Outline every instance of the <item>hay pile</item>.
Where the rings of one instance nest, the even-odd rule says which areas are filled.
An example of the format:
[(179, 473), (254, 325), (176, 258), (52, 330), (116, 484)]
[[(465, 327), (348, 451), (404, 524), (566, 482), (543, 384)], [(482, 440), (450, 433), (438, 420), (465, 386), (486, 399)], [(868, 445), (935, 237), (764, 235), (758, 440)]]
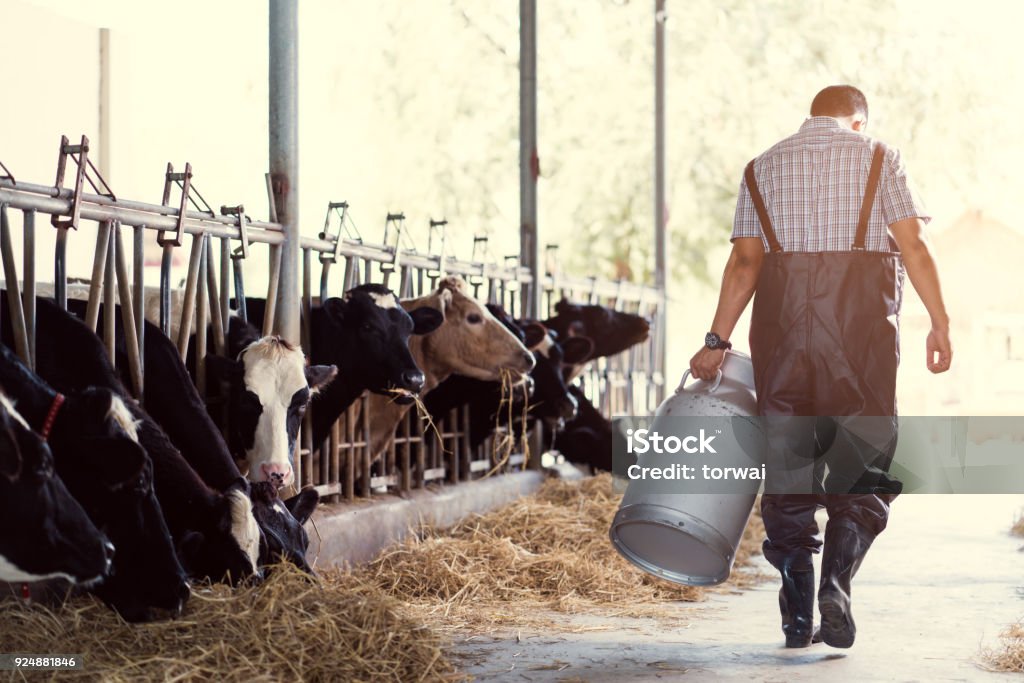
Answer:
[(324, 572), (317, 583), (290, 565), (280, 565), (262, 586), (236, 588), (220, 585), (196, 587), (183, 615), (174, 621), (128, 625), (94, 597), (81, 597), (56, 610), (11, 601), (0, 603), (0, 643), (4, 652), (84, 654), (84, 670), (60, 672), (59, 679), (119, 681), (154, 680), (198, 681), (448, 681), (458, 678), (443, 651), (443, 638), (410, 616), (407, 609), (373, 585), (341, 572)]
[[(387, 593), (422, 610), (429, 619), (441, 616), (444, 626), (458, 628), (535, 624), (538, 609), (573, 613), (586, 612), (598, 615), (680, 617), (677, 601), (691, 602), (703, 599), (706, 589), (676, 585), (650, 576), (623, 560), (612, 547), (607, 534), (621, 497), (613, 492), (610, 474), (577, 482), (549, 479), (538, 493), (485, 515), (476, 515), (447, 531), (425, 529), (404, 544), (384, 552), (362, 573)], [(748, 566), (752, 555), (759, 553), (763, 531), (759, 516), (753, 518), (737, 558), (737, 566)], [(734, 574), (733, 587), (757, 580), (742, 571)]]
[(1001, 634), (1001, 647), (985, 651), (983, 655), (988, 668), (995, 671), (1024, 673), (1024, 622), (1020, 622), (1011, 626)]

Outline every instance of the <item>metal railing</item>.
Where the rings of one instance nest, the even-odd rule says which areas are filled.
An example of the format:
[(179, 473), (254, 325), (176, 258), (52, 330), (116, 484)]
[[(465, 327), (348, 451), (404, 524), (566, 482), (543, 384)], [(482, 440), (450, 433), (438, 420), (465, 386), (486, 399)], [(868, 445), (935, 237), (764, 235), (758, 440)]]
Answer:
[[(160, 327), (168, 336), (177, 322), (177, 348), (184, 359), (191, 329), (196, 333), (196, 374), (199, 393), (212, 404), (224, 400), (204, 383), (208, 325), (215, 353), (225, 353), (230, 299), (245, 298), (245, 266), (258, 245), (265, 245), (269, 273), (263, 334), (273, 329), (284, 234), (279, 223), (250, 220), (243, 206), (224, 206), (216, 214), (197, 191), (190, 165), (180, 174), (168, 164), (162, 205), (118, 199), (88, 161), (88, 139), (78, 145), (62, 139), (55, 187), (19, 181), (0, 163), (0, 248), (16, 353), (34, 369), (36, 274), (35, 269), (36, 213), (48, 214), (57, 233), (53, 272), (55, 301), (67, 308), (67, 247), (70, 234), (83, 221), (98, 223), (85, 322), (104, 339), (109, 354), (114, 360), (115, 306), (118, 302), (126, 337), (132, 393), (141, 398), (145, 390), (143, 366), (145, 295), (143, 275), (145, 230), (155, 231), (163, 252), (160, 282)], [(316, 237), (302, 237), (301, 306), (303, 347), (309, 353), (308, 311), (321, 300), (363, 283), (376, 282), (392, 288), (402, 298), (428, 295), (445, 275), (461, 275), (479, 299), (502, 306), (515, 317), (534, 286), (539, 287), (542, 308), (550, 315), (561, 297), (580, 303), (598, 303), (645, 316), (656, 326), (662, 325), (661, 299), (655, 289), (630, 283), (566, 277), (551, 271), (537, 284), (513, 256), (499, 263), (488, 254), (486, 238), (476, 238), (472, 258), (463, 262), (445, 253), (445, 222), (431, 220), (427, 251), (419, 252), (404, 229), (404, 214), (387, 215), (382, 245), (366, 244), (353, 227), (346, 202), (331, 202), (322, 232)], [(365, 395), (335, 423), (325, 444), (313, 444), (308, 414), (295, 459), (297, 485), (313, 485), (328, 500), (363, 498), (382, 491), (405, 492), (439, 482), (453, 483), (541, 464), (535, 437), (532, 457), (525, 457), (529, 445), (519, 438), (493, 437), (475, 450), (469, 445), (469, 406), (456, 409), (433, 427), (425, 426), (413, 408), (399, 427), (384, 456), (374, 462), (368, 445), (371, 419)], [(664, 391), (656, 334), (650, 340), (618, 356), (594, 361), (583, 376), (585, 391), (605, 415), (653, 412)], [(171, 265), (175, 249), (183, 248), (186, 234), (192, 238), (179, 319), (171, 319)], [(23, 236), (22, 285), (12, 249), (10, 211), (21, 211)], [(69, 160), (76, 164), (72, 189), (62, 187)], [(131, 229), (131, 274), (121, 233)], [(83, 192), (87, 181), (97, 193)]]

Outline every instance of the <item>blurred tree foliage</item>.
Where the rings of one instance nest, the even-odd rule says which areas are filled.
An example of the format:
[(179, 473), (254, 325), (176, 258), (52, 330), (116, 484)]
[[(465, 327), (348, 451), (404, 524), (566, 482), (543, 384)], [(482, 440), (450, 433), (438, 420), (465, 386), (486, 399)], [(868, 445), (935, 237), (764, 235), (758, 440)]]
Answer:
[[(741, 170), (748, 159), (799, 127), (816, 92), (828, 83), (858, 84), (868, 95), (872, 113), (869, 131), (902, 149), (933, 213), (960, 211), (970, 207), (1008, 208), (1016, 160), (1024, 144), (1020, 127), (1004, 120), (1018, 103), (1022, 69), (1005, 58), (1013, 53), (1012, 26), (1000, 20), (1000, 4), (983, 0), (970, 12), (951, 4), (868, 0), (858, 3), (776, 0), (669, 0), (667, 25), (669, 204), (673, 276), (680, 279), (715, 280), (718, 266), (708, 267), (708, 254), (727, 243)], [(653, 0), (539, 0), (539, 47), (540, 225), (544, 242), (561, 242), (561, 267), (567, 271), (649, 282), (652, 278), (653, 164)], [(400, 188), (447, 212), (455, 233), (489, 233), (497, 255), (518, 250), (518, 19), (516, 2), (438, 0), (416, 3), (382, 2), (395, 41), (383, 47), (388, 76), (375, 81), (380, 114), (402, 129), (402, 140), (417, 139), (394, 150), (404, 167), (422, 174)], [(417, 32), (429, 21), (434, 39), (417, 42)]]

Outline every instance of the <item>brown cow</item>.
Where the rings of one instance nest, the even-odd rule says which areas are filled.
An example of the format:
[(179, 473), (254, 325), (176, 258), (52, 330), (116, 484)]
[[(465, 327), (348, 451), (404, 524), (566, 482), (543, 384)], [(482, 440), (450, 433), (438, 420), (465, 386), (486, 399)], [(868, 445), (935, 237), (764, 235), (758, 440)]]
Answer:
[[(489, 312), (486, 306), (470, 296), (467, 285), (461, 277), (451, 275), (441, 280), (437, 290), (428, 296), (400, 302), (403, 308), (410, 310), (425, 306), (437, 309), (444, 315), (444, 323), (430, 334), (409, 337), (409, 348), (416, 363), (423, 371), (425, 379), (421, 397), (451, 375), (458, 374), (483, 380), (496, 381), (501, 379), (502, 370), (512, 371), (514, 382), (522, 379), (535, 366), (534, 356), (510, 330)], [(368, 400), (371, 429), (371, 450), (375, 461), (386, 447), (400, 421), (409, 408), (409, 404), (401, 404), (386, 396), (371, 394)]]

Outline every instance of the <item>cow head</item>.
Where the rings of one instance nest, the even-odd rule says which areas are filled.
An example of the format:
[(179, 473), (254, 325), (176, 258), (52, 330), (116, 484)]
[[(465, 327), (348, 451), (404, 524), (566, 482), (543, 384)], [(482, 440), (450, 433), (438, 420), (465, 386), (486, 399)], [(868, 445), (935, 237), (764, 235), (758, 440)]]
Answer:
[(542, 340), (532, 348), (538, 362), (531, 375), (534, 379), (535, 389), (530, 404), (530, 413), (534, 416), (554, 425), (561, 425), (575, 417), (577, 410), (577, 402), (569, 391), (563, 372), (565, 365), (573, 365), (584, 362), (592, 354), (593, 342), (589, 337), (572, 337), (559, 344), (556, 338), (557, 334), (536, 323), (530, 323), (525, 327), (529, 336), (531, 328), (535, 326), (543, 330)]
[(647, 320), (639, 315), (617, 311), (607, 307), (598, 305), (578, 305), (563, 299), (555, 305), (556, 316), (542, 322), (545, 326), (557, 332), (561, 341), (573, 336), (585, 336), (590, 338), (594, 345), (591, 358), (612, 356), (648, 339), (651, 326)]
[(300, 493), (285, 501), (278, 498), (278, 488), (266, 482), (254, 483), (251, 490), (254, 513), (263, 533), (261, 541), (259, 560), (261, 566), (266, 566), (282, 560), (290, 562), (306, 572), (314, 573), (306, 559), (309, 539), (304, 526), (314, 511), (319, 501), (319, 495), (314, 488), (305, 488)]
[(203, 528), (187, 531), (178, 542), (178, 553), (185, 568), (189, 575), (237, 583), (250, 577), (261, 578), (258, 561), (261, 538), (261, 533), (253, 512), (253, 506), (248, 494), (248, 483), (242, 478), (227, 491), (216, 497), (211, 509), (204, 513), (206, 523)]
[(68, 396), (57, 415), (50, 438), (59, 473), (71, 492), (96, 524), (122, 552), (115, 554), (113, 575), (94, 591), (129, 621), (146, 621), (153, 617), (151, 609), (179, 611), (191, 593), (153, 489), (152, 461), (137, 441), (136, 423), (122, 399), (106, 389), (92, 388)]
[(313, 395), (335, 377), (338, 369), (332, 365), (307, 366), (303, 352), (278, 336), (256, 337), (255, 328), (233, 319), (231, 328), (229, 350), (237, 359), (210, 356), (207, 360), (212, 376), (229, 381), (229, 446), (234, 457), (248, 462), (248, 478), (253, 481), (270, 481), (279, 486), (291, 485), (294, 480), (292, 457), (305, 411)]
[[(375, 284), (366, 284), (348, 290), (342, 298), (329, 298), (321, 305), (332, 328), (331, 362), (336, 364), (345, 380), (379, 394), (390, 394), (397, 391), (407, 394), (418, 394), (424, 386), (424, 375), (413, 359), (408, 346), (410, 335), (423, 335), (434, 332), (443, 322), (443, 314), (434, 307), (426, 306), (404, 309), (391, 289)], [(412, 402), (410, 397), (404, 395), (397, 400), (401, 403)]]
[(438, 289), (429, 296), (402, 302), (406, 310), (429, 306), (444, 315), (444, 323), (432, 333), (422, 338), (420, 348), (425, 362), (430, 364), (429, 370), (435, 379), (457, 374), (487, 381), (501, 380), (502, 371), (510, 371), (521, 377), (530, 371), (536, 362), (518, 335), (514, 334), (481, 303), (472, 297), (464, 280), (456, 275), (441, 279)]
[(74, 584), (89, 586), (97, 583), (110, 573), (114, 548), (95, 526), (55, 473), (52, 454), (44, 441), (31, 430), (6, 397), (0, 393), (0, 581), (31, 582), (54, 578), (62, 578)]

